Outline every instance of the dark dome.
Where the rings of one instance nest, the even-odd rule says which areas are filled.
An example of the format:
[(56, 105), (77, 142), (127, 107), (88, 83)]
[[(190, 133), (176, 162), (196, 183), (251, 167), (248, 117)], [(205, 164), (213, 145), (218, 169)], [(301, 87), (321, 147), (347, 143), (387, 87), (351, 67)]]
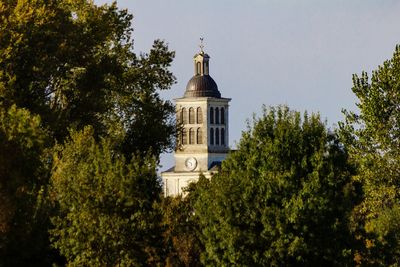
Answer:
[(210, 97), (221, 98), (221, 95), (219, 91), (218, 92), (218, 87), (215, 81), (208, 75), (194, 75), (189, 81), (186, 87), (186, 91), (185, 92), (184, 97)]

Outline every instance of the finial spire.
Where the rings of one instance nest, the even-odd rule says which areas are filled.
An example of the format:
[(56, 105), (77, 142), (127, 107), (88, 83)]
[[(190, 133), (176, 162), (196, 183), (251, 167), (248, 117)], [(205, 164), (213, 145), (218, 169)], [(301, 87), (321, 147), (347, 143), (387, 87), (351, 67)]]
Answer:
[(204, 42), (203, 44), (204, 38), (202, 37), (200, 37), (200, 43), (199, 48), (200, 46), (200, 52), (203, 53), (205, 52), (203, 50), (204, 46)]

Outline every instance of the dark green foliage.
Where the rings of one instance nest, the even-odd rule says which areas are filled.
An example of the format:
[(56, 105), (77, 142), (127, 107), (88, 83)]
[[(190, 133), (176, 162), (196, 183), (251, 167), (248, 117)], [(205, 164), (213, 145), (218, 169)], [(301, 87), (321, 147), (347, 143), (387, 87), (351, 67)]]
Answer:
[(51, 219), (55, 227), (51, 232), (53, 244), (66, 258), (69, 266), (140, 266), (154, 264), (159, 261), (158, 257), (160, 252), (156, 245), (161, 241), (161, 233), (159, 229), (160, 216), (153, 206), (158, 199), (161, 191), (156, 179), (155, 162), (152, 158), (140, 158), (132, 157), (131, 161), (127, 162), (124, 156), (113, 151), (110, 143), (104, 140), (97, 144), (94, 138), (92, 129), (86, 127), (83, 132), (73, 133), (71, 139), (63, 147), (59, 147), (54, 160), (54, 168), (51, 180), (51, 194), (59, 208), (59, 214)]
[[(7, 109), (0, 108), (0, 266), (23, 266), (35, 264), (39, 265), (50, 264), (51, 254), (47, 233), (48, 217), (45, 203), (41, 202), (44, 187), (47, 182), (48, 164), (44, 158), (46, 142), (48, 138), (47, 132), (42, 128), (39, 116), (35, 116), (25, 109), (19, 109), (14, 105)], [(44, 253), (49, 257), (40, 257)]]
[[(67, 128), (82, 129), (87, 125), (92, 125), (97, 135), (114, 135), (126, 151), (126, 156), (137, 150), (144, 151), (152, 150), (155, 156), (172, 146), (171, 142), (174, 132), (172, 117), (174, 110), (170, 102), (161, 100), (157, 90), (167, 89), (174, 83), (175, 79), (168, 69), (174, 56), (163, 42), (156, 41), (149, 53), (138, 56), (133, 52), (132, 29), (131, 24), (132, 16), (125, 10), (119, 10), (116, 5), (95, 6), (90, 0), (71, 1), (18, 0), (2, 2), (0, 8), (0, 104), (7, 106), (15, 104), (41, 116), (43, 123), (50, 129), (57, 140), (61, 142), (68, 132)], [(154, 125), (158, 126), (153, 130)]]
[(198, 193), (200, 190), (205, 190), (210, 182), (202, 175), (197, 183), (191, 183), (185, 191), (185, 196), (170, 197), (164, 198), (161, 207), (163, 215), (164, 239), (164, 246), (166, 254), (165, 266), (201, 266), (200, 259), (200, 254), (204, 251), (204, 247), (200, 239), (200, 235), (201, 231), (197, 214), (194, 208), (194, 204), (198, 199)]
[(354, 210), (352, 218), (352, 230), (361, 243), (355, 256), (358, 264), (370, 264), (386, 266), (400, 263), (400, 223), (399, 225), (400, 195), (399, 187), (400, 183), (400, 46), (397, 46), (392, 58), (386, 61), (375, 71), (373, 71), (371, 81), (364, 71), (361, 76), (353, 75), (353, 90), (359, 101), (357, 105), (359, 113), (345, 111), (346, 121), (340, 124), (340, 134), (350, 153), (351, 158), (358, 166), (358, 174), (354, 176), (354, 180), (362, 183), (363, 194), (361, 203)]
[[(174, 108), (171, 103), (160, 98), (159, 91), (170, 88), (176, 79), (168, 69), (174, 56), (163, 41), (156, 41), (148, 54), (136, 55), (133, 51), (131, 16), (126, 10), (119, 10), (115, 4), (99, 6), (88, 0), (7, 0), (0, 2), (0, 118), (0, 228), (0, 265), (49, 265), (54, 261), (48, 245), (49, 215), (59, 212), (51, 206), (47, 195), (52, 162), (51, 152), (56, 143), (63, 144), (69, 135), (69, 130), (79, 131), (90, 125), (94, 130), (96, 140), (107, 140), (115, 154), (126, 159), (124, 168), (133, 168), (130, 160), (148, 162), (150, 155), (157, 161), (160, 153), (173, 147), (172, 139), (175, 133)], [(143, 192), (141, 198), (153, 203), (152, 195)], [(155, 252), (147, 251), (142, 256), (150, 261)], [(129, 177), (141, 175), (139, 167), (135, 167)], [(116, 173), (111, 164), (107, 165), (111, 173)], [(155, 163), (151, 162), (148, 167), (155, 169)], [(141, 189), (140, 181), (133, 179)], [(157, 179), (153, 174), (152, 178), (156, 184)], [(51, 195), (53, 200), (60, 196)], [(103, 232), (99, 231), (97, 235), (102, 236)]]
[(264, 109), (263, 117), (254, 120), (254, 125), (244, 132), (237, 151), (233, 152), (223, 164), (221, 173), (212, 177), (210, 187), (199, 192), (200, 196), (195, 206), (202, 230), (202, 239), (206, 248), (202, 260), (204, 264), (212, 266), (238, 265), (243, 266), (281, 266), (294, 265), (315, 266), (344, 265), (351, 262), (351, 240), (347, 227), (346, 217), (352, 208), (351, 194), (353, 189), (350, 180), (351, 169), (347, 162), (347, 156), (334, 134), (330, 133), (317, 115), (306, 115), (302, 119), (298, 112), (294, 112), (285, 107)]

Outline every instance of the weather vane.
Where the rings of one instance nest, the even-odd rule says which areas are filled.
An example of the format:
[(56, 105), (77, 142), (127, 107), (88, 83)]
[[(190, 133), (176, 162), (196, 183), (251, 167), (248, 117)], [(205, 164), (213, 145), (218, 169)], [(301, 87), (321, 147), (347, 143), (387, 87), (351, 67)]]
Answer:
[(203, 40), (205, 39), (202, 37), (200, 37), (200, 45), (199, 46), (201, 50), (201, 52), (205, 52), (203, 51), (204, 45)]

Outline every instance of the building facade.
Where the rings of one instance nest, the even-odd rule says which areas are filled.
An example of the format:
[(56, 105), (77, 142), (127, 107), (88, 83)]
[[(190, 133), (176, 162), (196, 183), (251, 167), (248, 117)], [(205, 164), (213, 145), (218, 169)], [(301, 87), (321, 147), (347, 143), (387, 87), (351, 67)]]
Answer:
[(226, 157), (229, 151), (229, 103), (231, 99), (222, 97), (217, 85), (211, 77), (209, 73), (209, 63), (210, 57), (202, 50), (194, 56), (194, 76), (189, 80), (183, 97), (175, 99), (176, 107), (177, 122), (180, 129), (177, 142), (177, 147), (174, 155), (175, 159), (175, 166), (166, 171), (161, 173), (163, 182), (164, 192), (165, 196), (175, 196), (183, 193), (183, 189), (191, 182), (195, 182), (199, 179), (199, 175), (202, 174), (209, 178), (218, 170), (221, 163)]

